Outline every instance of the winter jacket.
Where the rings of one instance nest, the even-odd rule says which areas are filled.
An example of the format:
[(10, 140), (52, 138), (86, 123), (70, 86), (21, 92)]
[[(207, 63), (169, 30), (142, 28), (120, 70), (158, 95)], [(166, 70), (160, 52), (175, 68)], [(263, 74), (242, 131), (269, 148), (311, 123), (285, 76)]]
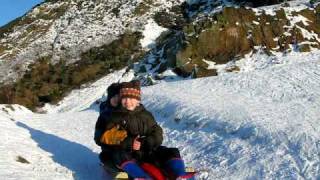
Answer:
[[(110, 148), (123, 150), (128, 151), (132, 151), (132, 145), (135, 138), (139, 136), (142, 144), (141, 151), (147, 152), (157, 148), (162, 144), (163, 138), (163, 133), (162, 129), (156, 122), (153, 117), (151, 113), (146, 110), (143, 105), (139, 105), (134, 111), (130, 111), (122, 107), (114, 110), (109, 114), (103, 113), (99, 116), (98, 121), (97, 126), (96, 124), (96, 129), (104, 129), (104, 131), (109, 130), (118, 125), (121, 127), (119, 128), (127, 131), (127, 136), (125, 140), (121, 142), (120, 146), (112, 146), (103, 144), (99, 141), (97, 144), (109, 149)], [(102, 133), (101, 136), (94, 138), (98, 140), (101, 139)]]
[(97, 145), (101, 146), (103, 149), (104, 145), (100, 142), (100, 140), (105, 130), (105, 124), (107, 123), (103, 121), (107, 120), (111, 115), (112, 111), (113, 111), (118, 108), (116, 107), (112, 107), (110, 104), (106, 103), (105, 103), (102, 108), (100, 104), (100, 114), (95, 126), (94, 139)]
[(104, 110), (107, 110), (107, 103), (108, 102), (104, 101), (100, 103), (99, 107), (99, 111), (100, 115)]
[(103, 101), (99, 106), (99, 114), (101, 114), (105, 111), (106, 111), (110, 113), (111, 113), (111, 109), (112, 110), (115, 108), (110, 105), (110, 100), (105, 100), (107, 101)]

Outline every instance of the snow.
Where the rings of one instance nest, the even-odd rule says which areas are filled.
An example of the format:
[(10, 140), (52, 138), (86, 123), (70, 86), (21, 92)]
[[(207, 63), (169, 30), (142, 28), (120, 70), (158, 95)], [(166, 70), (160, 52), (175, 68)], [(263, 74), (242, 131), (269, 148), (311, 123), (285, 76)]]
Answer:
[[(24, 67), (25, 63), (31, 64), (40, 57), (47, 56), (52, 56), (52, 62), (55, 63), (62, 59), (66, 59), (68, 63), (73, 63), (79, 60), (82, 53), (94, 47), (98, 47), (110, 43), (126, 32), (144, 31), (146, 23), (151, 28), (157, 28), (152, 30), (157, 30), (154, 32), (150, 31), (146, 32), (148, 37), (145, 40), (146, 46), (153, 42), (162, 29), (151, 22), (148, 24), (149, 20), (152, 19), (154, 14), (159, 11), (167, 9), (175, 5), (181, 4), (183, 0), (154, 0), (149, 12), (142, 16), (134, 15), (134, 11), (141, 0), (120, 0), (113, 0), (85, 1), (71, 0), (70, 1), (44, 2), (33, 10), (26, 14), (27, 17), (35, 17), (38, 11), (51, 12), (58, 11), (57, 8), (66, 7), (66, 12), (60, 17), (49, 19), (36, 20), (30, 23), (17, 26), (12, 33), (7, 34), (3, 39), (7, 41), (4, 46), (11, 46), (10, 51), (6, 51), (0, 54), (1, 59), (5, 59), (9, 63), (4, 63), (0, 65), (0, 81), (13, 80), (19, 77), (19, 72), (7, 73), (17, 65)], [(28, 27), (35, 27), (38, 29), (48, 29), (42, 33), (34, 31), (25, 39), (25, 32)], [(112, 10), (119, 10), (117, 16)]]
[(187, 78), (180, 77), (175, 74), (170, 68), (169, 70), (167, 70), (164, 72), (158, 75), (161, 77), (163, 77), (163, 80), (167, 82), (171, 82), (184, 80)]
[[(144, 90), (146, 106), (156, 114), (165, 130), (166, 136), (166, 144), (170, 146), (173, 144), (181, 149), (185, 159), (194, 167), (209, 169), (209, 179), (297, 179), (301, 178), (314, 179), (319, 177), (320, 160), (318, 155), (319, 149), (319, 133), (320, 129), (319, 116), (319, 105), (320, 99), (319, 92), (319, 72), (320, 64), (319, 60), (292, 64), (286, 66), (269, 68), (261, 71), (255, 71), (238, 75), (230, 74), (213, 78), (207, 78), (170, 83), (162, 83)], [(158, 93), (157, 89), (167, 89), (162, 93)]]
[[(118, 71), (117, 71), (102, 78), (92, 84), (88, 84), (87, 87), (80, 89), (72, 91), (69, 95), (62, 100), (58, 105), (54, 105), (46, 104), (42, 111), (44, 111), (48, 113), (69, 112), (77, 112), (90, 107), (93, 104), (101, 97), (107, 95), (106, 92), (107, 87), (113, 83), (115, 83), (121, 81), (122, 77), (122, 75), (125, 75), (125, 69), (122, 70)], [(76, 104), (74, 100), (80, 101)], [(132, 78), (130, 77), (126, 80), (131, 80)]]
[(307, 22), (312, 22), (303, 16), (301, 15), (299, 15), (297, 16), (290, 17), (290, 21), (292, 24), (296, 24), (296, 23), (301, 22), (305, 25), (303, 26), (309, 26), (309, 23)]
[[(73, 63), (80, 59), (79, 55), (94, 47), (98, 47), (111, 42), (116, 39), (125, 32), (141, 31), (145, 37), (141, 42), (142, 46), (148, 50), (153, 46), (155, 40), (165, 29), (157, 25), (152, 19), (155, 13), (164, 10), (168, 10), (173, 6), (180, 4), (186, 0), (154, 0), (149, 12), (141, 16), (137, 16), (133, 13), (137, 5), (143, 0), (120, 0), (80, 1), (76, 0), (72, 0), (67, 2), (62, 1), (54, 2), (46, 2), (40, 5), (33, 10), (27, 13), (27, 17), (34, 17), (38, 14), (50, 12), (65, 6), (67, 10), (65, 14), (56, 19), (49, 19), (36, 20), (33, 22), (16, 27), (14, 32), (8, 34), (1, 40), (5, 41), (4, 46), (10, 49), (0, 52), (0, 58), (6, 60), (6, 63), (0, 64), (0, 82), (4, 81), (17, 79), (22, 73), (13, 71), (17, 66), (22, 67), (20, 71), (25, 71), (28, 64), (33, 64), (36, 59), (45, 56), (52, 56), (52, 62), (55, 63), (62, 59), (66, 59), (68, 63)], [(291, 5), (287, 8), (280, 5), (253, 8), (253, 11), (261, 14), (264, 11), (268, 14), (274, 15), (274, 12), (283, 8), (293, 21), (302, 22), (305, 24), (311, 23), (307, 19), (301, 16), (297, 17), (289, 15), (294, 11), (298, 12), (309, 7), (309, 0), (296, 0), (287, 2)], [(202, 2), (199, 11), (203, 11), (204, 17), (208, 16), (220, 11), (229, 6), (237, 7), (231, 0), (205, 0), (187, 0), (191, 4)], [(25, 34), (27, 27), (37, 27), (37, 29), (47, 29), (46, 32)], [(309, 38), (319, 40), (317, 34), (303, 30), (303, 35)], [(119, 10), (118, 16), (111, 10)], [(196, 15), (198, 11), (195, 12), (188, 12)], [(260, 22), (252, 22), (256, 25)], [(198, 15), (200, 19), (203, 15)]]
[(216, 67), (216, 63), (212, 61), (209, 61), (204, 59), (202, 61), (204, 62), (208, 65), (207, 69), (215, 69)]
[(298, 12), (304, 9), (309, 8), (309, 0), (291, 0), (293, 1), (289, 1), (285, 2), (290, 5), (289, 6), (277, 5), (279, 4), (268, 6), (264, 6), (256, 8), (253, 8), (257, 15), (260, 15), (262, 12), (263, 10), (267, 15), (276, 16), (275, 11), (277, 11), (281, 9), (283, 9), (287, 12), (291, 12), (295, 11)]
[(234, 63), (232, 61), (226, 64), (216, 64), (215, 62), (206, 60), (203, 60), (203, 63), (204, 61), (207, 65), (208, 63), (208, 65), (207, 69), (209, 70), (216, 69), (216, 70), (219, 75), (223, 73), (225, 73), (226, 69), (227, 68), (232, 64)]
[(312, 32), (307, 31), (306, 29), (302, 28), (299, 26), (296, 27), (299, 28), (301, 31), (304, 38), (311, 40), (315, 39), (316, 41), (320, 42), (320, 37), (316, 33), (312, 31)]
[[(218, 65), (210, 61), (202, 60), (208, 64), (208, 69), (218, 69), (220, 76), (188, 80), (177, 77), (170, 69), (162, 73), (163, 80), (156, 81), (156, 85), (142, 88), (143, 103), (153, 114), (166, 133), (164, 145), (179, 148), (187, 164), (201, 171), (197, 178), (209, 180), (214, 179), (320, 179), (320, 92), (320, 50), (314, 50), (308, 53), (292, 52), (284, 53), (271, 52), (273, 56), (266, 56), (258, 45), (256, 51), (248, 54), (243, 58), (232, 63), (240, 68), (240, 73), (228, 73), (223, 70), (230, 64)], [(110, 74), (91, 84), (84, 85), (78, 90), (73, 91), (56, 105), (46, 105), (43, 109), (43, 114), (34, 113), (19, 105), (0, 105), (0, 178), (5, 179), (98, 179), (111, 179), (99, 165), (98, 154), (101, 150), (93, 141), (94, 126), (98, 116), (98, 102), (106, 98), (106, 88), (113, 82), (130, 81), (134, 76), (134, 72), (123, 69)], [(64, 19), (54, 25), (47, 37), (63, 40), (69, 36), (60, 33), (65, 28), (66, 32), (78, 34), (72, 39), (68, 39), (67, 44), (76, 45), (72, 42), (86, 39), (91, 33), (72, 31), (82, 27), (84, 21), (75, 19), (69, 27), (65, 26), (68, 22)], [(148, 20), (143, 32), (144, 38), (141, 42), (143, 47), (150, 48), (156, 39), (165, 29), (155, 24), (153, 20)], [(124, 30), (119, 22), (132, 20), (117, 20), (106, 14), (101, 20), (108, 24), (108, 31), (114, 30), (118, 33)], [(94, 35), (104, 27), (91, 23), (86, 30), (96, 29), (92, 33), (93, 46), (109, 40), (103, 38), (99, 43), (95, 40), (109, 34)], [(286, 12), (305, 8), (305, 1), (289, 1), (291, 7), (285, 7)], [(253, 10), (258, 13), (263, 10), (271, 14), (280, 6), (270, 6)], [(120, 13), (124, 18), (134, 6), (126, 3)], [(289, 16), (291, 21), (308, 23), (308, 20), (300, 16), (294, 17)], [(319, 37), (314, 33), (305, 32), (301, 29), (305, 38)], [(166, 7), (172, 6), (175, 1), (158, 0)], [(82, 16), (85, 12), (69, 13), (66, 17)], [(23, 163), (16, 161), (19, 156), (24, 158), (30, 163)], [(98, 5), (95, 10), (102, 8)], [(83, 46), (88, 45), (84, 41)]]
[(260, 70), (275, 66), (282, 66), (298, 62), (302, 62), (306, 60), (319, 60), (319, 56), (318, 55), (320, 52), (319, 50), (314, 50), (314, 51), (310, 53), (306, 52), (307, 53), (297, 52), (293, 52), (285, 54), (277, 52), (273, 52), (272, 51), (273, 55), (269, 56), (264, 53), (263, 50), (259, 49), (258, 48), (258, 52), (254, 54), (252, 53), (245, 55), (245, 57), (236, 62), (236, 65), (240, 68), (240, 72), (247, 72), (256, 70)]
[(162, 32), (166, 31), (167, 29), (160, 26), (152, 19), (150, 19), (145, 27), (145, 31), (144, 29), (143, 34), (144, 38), (140, 41), (143, 48), (153, 48), (151, 47), (155, 45), (155, 43), (156, 38), (158, 38)]
[[(274, 12), (281, 10), (282, 8), (285, 12), (287, 18), (290, 22), (290, 25), (287, 25), (283, 27), (288, 28), (287, 32), (284, 33), (285, 36), (291, 36), (291, 33), (288, 33), (295, 27), (296, 27), (300, 29), (303, 35), (303, 37), (309, 40), (314, 40), (314, 39), (319, 42), (320, 39), (317, 33), (311, 32), (304, 28), (299, 26), (298, 23), (303, 22), (301, 23), (305, 26), (309, 26), (312, 21), (311, 21), (305, 17), (300, 14), (296, 14), (296, 13), (302, 11), (300, 10), (306, 9), (315, 10), (310, 8), (309, 7), (309, 1), (303, 0), (297, 0), (293, 1), (288, 1), (289, 6), (274, 5), (272, 6), (265, 6), (257, 8), (252, 8), (252, 10), (257, 14), (255, 15), (259, 16), (263, 13), (267, 14), (268, 15), (274, 16), (277, 14)], [(252, 22), (255, 24), (259, 24), (259, 22)]]
[[(1, 119), (0, 127), (3, 129), (0, 133), (2, 142), (0, 148), (1, 155), (0, 162), (0, 176), (5, 179), (73, 179), (77, 177), (81, 179), (103, 179), (99, 176), (103, 175), (97, 164), (98, 159), (96, 152), (87, 146), (95, 148), (93, 144), (88, 140), (92, 137), (91, 132), (95, 125), (91, 122), (97, 115), (97, 113), (88, 111), (71, 114), (57, 114), (50, 116), (43, 114), (21, 114), (18, 110), (15, 114), (10, 116), (10, 118), (6, 118), (7, 114), (0, 113)], [(22, 163), (15, 161), (18, 156), (25, 158), (30, 164)]]
[[(203, 61), (208, 65), (207, 69), (216, 69), (219, 75), (230, 73), (227, 69), (232, 69), (233, 67), (237, 67), (241, 70), (238, 71), (241, 73), (258, 70), (261, 70), (275, 66), (282, 66), (293, 63), (298, 62), (302, 62), (306, 60), (319, 60), (318, 54), (320, 54), (320, 50), (314, 49), (310, 52), (305, 52), (293, 51), (288, 53), (277, 52), (276, 50), (281, 47), (278, 46), (271, 51), (271, 55), (266, 54), (261, 46), (254, 47), (257, 52), (251, 52), (247, 54), (242, 58), (238, 60), (236, 59), (225, 64), (216, 64), (215, 62), (203, 59)], [(309, 42), (302, 42), (297, 45), (313, 44)], [(296, 49), (295, 47), (291, 47), (291, 49)], [(273, 40), (277, 41), (277, 38)]]
[(286, 36), (292, 36), (292, 34), (288, 32), (287, 32), (282, 33)]
[[(271, 60), (259, 53), (250, 55), (241, 61), (249, 64), (241, 66), (242, 73), (227, 73), (220, 76), (181, 81), (177, 79), (171, 81), (165, 80), (158, 81), (157, 85), (142, 88), (143, 103), (153, 114), (166, 133), (164, 145), (178, 147), (188, 166), (192, 166), (202, 171), (197, 179), (318, 179), (320, 175), (320, 123), (319, 119), (320, 109), (320, 85), (320, 51), (315, 51), (311, 53), (302, 53), (292, 52), (285, 56), (276, 55), (272, 57), (283, 64), (266, 66), (258, 65), (260, 58), (264, 63)], [(124, 74), (125, 70), (121, 70), (107, 76), (72, 93), (56, 106), (45, 106), (46, 114), (34, 113), (18, 105), (0, 105), (0, 138), (1, 142), (0, 149), (0, 177), (7, 179), (103, 179), (109, 178), (99, 165), (98, 154), (100, 150), (93, 140), (94, 125), (98, 116), (98, 106), (95, 102), (105, 95), (105, 89), (112, 83), (118, 81), (128, 81), (133, 77), (131, 72)], [(30, 164), (17, 162), (17, 156), (25, 158)], [(172, 71), (165, 71), (164, 76), (173, 76)]]
[(256, 21), (251, 21), (254, 23), (252, 24), (259, 25), (260, 23)]

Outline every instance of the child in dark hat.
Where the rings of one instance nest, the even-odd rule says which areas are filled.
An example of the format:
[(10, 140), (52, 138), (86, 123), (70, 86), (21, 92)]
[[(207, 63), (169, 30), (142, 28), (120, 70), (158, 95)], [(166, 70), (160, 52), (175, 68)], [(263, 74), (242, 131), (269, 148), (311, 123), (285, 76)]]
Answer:
[(119, 83), (112, 83), (107, 89), (107, 99), (99, 105), (100, 115), (103, 111), (112, 109), (113, 108), (118, 106), (119, 105), (119, 101), (120, 85)]
[(107, 117), (111, 115), (112, 111), (113, 111), (119, 107), (120, 101), (119, 95), (120, 91), (120, 84), (118, 83), (112, 83), (107, 89), (107, 99), (99, 105), (101, 119), (100, 117), (98, 119), (95, 126), (94, 139), (97, 145), (101, 146), (102, 151), (101, 152), (99, 156), (101, 162), (106, 162), (108, 159), (108, 154), (104, 152), (108, 152), (108, 147), (100, 142), (100, 139), (103, 134), (105, 130), (104, 126), (105, 124), (104, 120), (108, 118)]

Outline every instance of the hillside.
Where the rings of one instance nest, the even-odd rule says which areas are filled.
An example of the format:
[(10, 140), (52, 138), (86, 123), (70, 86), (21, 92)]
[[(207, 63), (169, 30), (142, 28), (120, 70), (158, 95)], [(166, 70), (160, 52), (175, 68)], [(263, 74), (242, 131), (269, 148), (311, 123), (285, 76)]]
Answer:
[(95, 124), (99, 114), (98, 109), (99, 103), (107, 97), (106, 88), (112, 83), (139, 79), (142, 84), (142, 103), (151, 112), (164, 131), (164, 145), (179, 148), (187, 164), (200, 171), (196, 178), (200, 180), (225, 179), (320, 179), (320, 5), (319, 1), (299, 0), (286, 1), (282, 0), (251, 1), (237, 0), (100, 0), (47, 0), (32, 9), (27, 14), (0, 28), (0, 154), (0, 178), (5, 179), (53, 179), (66, 180), (111, 179), (99, 164), (98, 154), (100, 149), (93, 140)]
[(195, 78), (211, 76), (218, 76), (224, 73), (235, 72), (243, 72), (241, 59), (248, 57), (253, 57), (257, 54), (264, 54), (272, 58), (290, 53), (315, 51), (320, 47), (319, 35), (320, 31), (319, 22), (320, 3), (311, 4), (306, 0), (298, 0), (285, 2), (279, 1), (252, 2), (248, 1), (213, 1), (209, 0), (193, 1), (140, 0), (134, 1), (93, 1), (69, 0), (67, 1), (47, 1), (37, 6), (24, 16), (0, 28), (0, 91), (0, 103), (23, 105), (35, 111), (42, 107), (47, 103), (56, 104), (72, 91), (95, 81), (111, 73), (124, 68), (134, 70), (136, 76), (146, 85), (152, 85), (155, 81), (163, 79), (165, 71), (171, 71), (183, 78)]
[[(143, 103), (153, 114), (165, 132), (165, 145), (179, 147), (188, 166), (192, 166), (202, 171), (197, 179), (318, 179), (320, 174), (319, 143), (319, 113), (320, 96), (318, 92), (320, 80), (320, 51), (312, 55), (316, 60), (310, 58), (282, 66), (239, 74), (228, 74), (220, 76), (173, 82), (162, 82), (157, 85), (143, 88)], [(63, 100), (59, 106), (47, 106), (48, 114), (36, 114), (18, 105), (11, 106), (5, 105), (1, 107), (0, 138), (3, 143), (0, 149), (1, 156), (0, 161), (0, 176), (6, 179), (108, 179), (107, 175), (99, 165), (98, 157), (99, 147), (94, 144), (93, 137), (94, 126), (98, 115), (96, 102), (104, 93), (105, 88), (116, 78), (121, 78), (118, 73), (103, 78), (90, 86), (79, 91), (74, 92)]]

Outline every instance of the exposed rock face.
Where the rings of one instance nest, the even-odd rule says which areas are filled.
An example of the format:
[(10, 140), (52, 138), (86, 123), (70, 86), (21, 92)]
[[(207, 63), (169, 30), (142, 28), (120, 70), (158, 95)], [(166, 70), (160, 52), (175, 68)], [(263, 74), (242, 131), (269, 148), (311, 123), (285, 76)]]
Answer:
[(249, 5), (253, 7), (257, 7), (261, 6), (270, 5), (278, 4), (284, 2), (291, 1), (289, 0), (235, 0), (233, 1), (238, 2), (244, 4)]
[[(197, 0), (189, 1), (168, 11), (160, 12), (156, 16), (157, 23), (174, 31), (184, 32), (175, 44), (179, 44), (180, 49), (176, 52), (175, 58), (166, 59), (164, 63), (165, 58), (161, 58), (161, 66), (153, 65), (149, 66), (156, 72), (161, 72), (169, 67), (164, 65), (165, 64), (175, 64), (176, 71), (179, 75), (186, 76), (196, 73), (198, 77), (217, 75), (217, 70), (210, 68), (208, 62), (214, 63), (218, 65), (235, 61), (250, 52), (254, 52), (258, 49), (262, 49), (267, 54), (272, 55), (272, 52), (282, 52), (286, 53), (292, 51), (308, 52), (315, 48), (319, 48), (319, 6), (312, 9), (307, 8), (294, 10), (287, 4), (278, 5), (273, 11), (268, 10), (245, 7), (224, 7), (221, 12), (211, 14), (213, 8), (222, 6), (222, 1), (211, 1)], [(165, 55), (168, 52), (160, 50), (168, 48), (168, 46), (161, 46), (154, 52), (161, 52), (163, 57), (168, 56), (173, 58), (171, 50), (169, 55)], [(235, 65), (224, 70), (227, 72), (240, 70)], [(267, 1), (268, 5), (275, 3), (280, 3), (283, 1)], [(159, 53), (152, 54), (159, 57)], [(173, 36), (167, 38), (173, 39)]]
[(255, 51), (255, 47), (262, 47), (266, 53), (291, 51), (292, 50), (297, 50), (302, 52), (309, 51), (313, 48), (319, 48), (320, 44), (319, 9), (307, 9), (297, 12), (287, 12), (283, 9), (277, 10), (274, 15), (269, 15), (262, 11), (258, 14), (254, 11), (250, 9), (241, 7), (237, 8), (227, 7), (220, 13), (192, 24), (185, 26), (183, 30), (186, 36), (186, 45), (182, 50), (177, 53), (177, 65), (186, 71), (191, 73), (195, 66), (200, 69), (199, 73), (203, 76), (211, 76), (212, 72), (206, 73), (200, 71), (206, 69), (209, 65), (204, 61), (211, 61), (217, 64), (225, 64), (233, 60), (237, 57), (241, 57), (250, 52)]

